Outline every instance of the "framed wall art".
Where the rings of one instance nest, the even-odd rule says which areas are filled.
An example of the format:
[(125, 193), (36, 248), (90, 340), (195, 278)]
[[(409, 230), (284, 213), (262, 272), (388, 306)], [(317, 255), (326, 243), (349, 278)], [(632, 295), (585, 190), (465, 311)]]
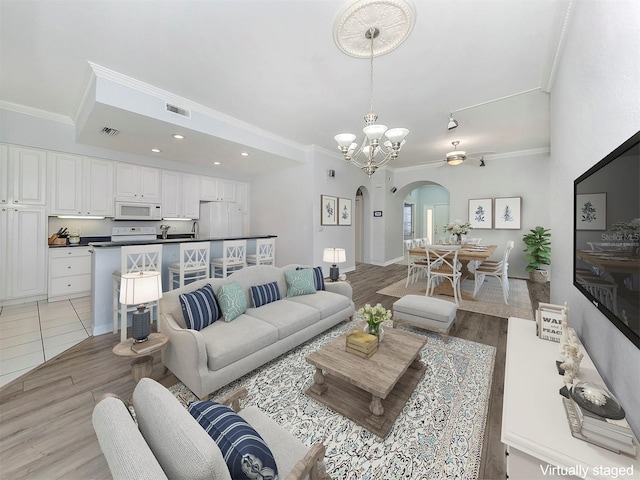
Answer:
[(338, 215), (337, 219), (338, 221), (338, 225), (348, 226), (352, 225), (352, 203), (351, 199), (343, 198), (338, 198)]
[(495, 198), (494, 209), (495, 209), (494, 226), (495, 229), (521, 229), (521, 197), (509, 197), (507, 198)]
[(337, 225), (337, 198), (333, 196), (321, 195), (321, 225), (331, 226), (333, 225)]
[(586, 194), (576, 194), (576, 230), (606, 230), (606, 193), (590, 193)]
[(484, 199), (470, 199), (469, 202), (468, 221), (473, 229), (492, 229), (492, 224), (493, 213), (492, 208), (492, 198), (486, 198)]

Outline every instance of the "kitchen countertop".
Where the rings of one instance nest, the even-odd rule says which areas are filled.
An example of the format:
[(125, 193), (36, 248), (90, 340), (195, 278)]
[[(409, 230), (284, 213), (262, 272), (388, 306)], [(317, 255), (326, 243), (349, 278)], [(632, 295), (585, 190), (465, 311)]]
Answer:
[[(189, 233), (187, 236), (173, 235), (169, 235), (167, 239), (158, 238), (158, 240), (114, 242), (110, 241), (110, 237), (104, 237), (108, 240), (99, 241), (93, 241), (84, 244), (97, 248), (116, 247), (135, 245), (183, 243), (190, 242), (203, 242), (207, 241), (212, 242), (230, 240), (249, 240), (265, 238), (274, 238), (278, 236), (274, 235), (256, 235), (229, 237), (215, 237), (194, 239)], [(83, 243), (82, 237), (80, 245)]]

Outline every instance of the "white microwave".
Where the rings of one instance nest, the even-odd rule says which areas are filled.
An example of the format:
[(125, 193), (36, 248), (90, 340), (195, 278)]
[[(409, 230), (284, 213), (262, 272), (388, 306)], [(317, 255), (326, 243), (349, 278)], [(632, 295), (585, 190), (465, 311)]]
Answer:
[(115, 205), (115, 211), (114, 220), (162, 220), (162, 209), (160, 204), (150, 203), (142, 203), (116, 200)]

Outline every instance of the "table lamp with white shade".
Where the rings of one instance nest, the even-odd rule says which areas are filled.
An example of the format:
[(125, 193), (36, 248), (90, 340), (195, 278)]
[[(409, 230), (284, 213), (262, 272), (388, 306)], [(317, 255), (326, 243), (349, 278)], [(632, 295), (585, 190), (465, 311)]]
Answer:
[(338, 263), (344, 263), (346, 260), (346, 254), (345, 249), (339, 248), (325, 248), (323, 252), (323, 261), (332, 264), (330, 271), (330, 280), (334, 282), (338, 280), (339, 276), (339, 269), (337, 266)]
[[(162, 297), (162, 285), (160, 272), (154, 271), (144, 271), (146, 272), (129, 273), (121, 275), (120, 303), (127, 305), (138, 305), (137, 309), (132, 316), (132, 336), (135, 343), (140, 343), (146, 341), (150, 333), (150, 312), (146, 308), (145, 303), (153, 302)], [(125, 323), (122, 328), (127, 328)]]

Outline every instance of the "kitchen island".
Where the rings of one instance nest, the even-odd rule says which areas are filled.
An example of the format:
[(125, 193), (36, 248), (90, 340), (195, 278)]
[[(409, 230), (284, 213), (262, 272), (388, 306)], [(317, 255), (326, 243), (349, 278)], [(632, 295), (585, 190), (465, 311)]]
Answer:
[(255, 235), (247, 236), (202, 239), (188, 238), (172, 238), (141, 241), (126, 241), (122, 242), (104, 241), (93, 242), (89, 243), (92, 251), (92, 280), (91, 291), (93, 310), (93, 336), (113, 332), (113, 272), (119, 270), (121, 266), (121, 246), (163, 244), (162, 263), (162, 269), (161, 273), (164, 292), (169, 290), (169, 280), (168, 265), (179, 261), (180, 244), (187, 242), (211, 242), (210, 258), (222, 257), (222, 242), (228, 240), (247, 240), (247, 255), (255, 253), (255, 244), (257, 239), (270, 238), (275, 238), (275, 235)]

